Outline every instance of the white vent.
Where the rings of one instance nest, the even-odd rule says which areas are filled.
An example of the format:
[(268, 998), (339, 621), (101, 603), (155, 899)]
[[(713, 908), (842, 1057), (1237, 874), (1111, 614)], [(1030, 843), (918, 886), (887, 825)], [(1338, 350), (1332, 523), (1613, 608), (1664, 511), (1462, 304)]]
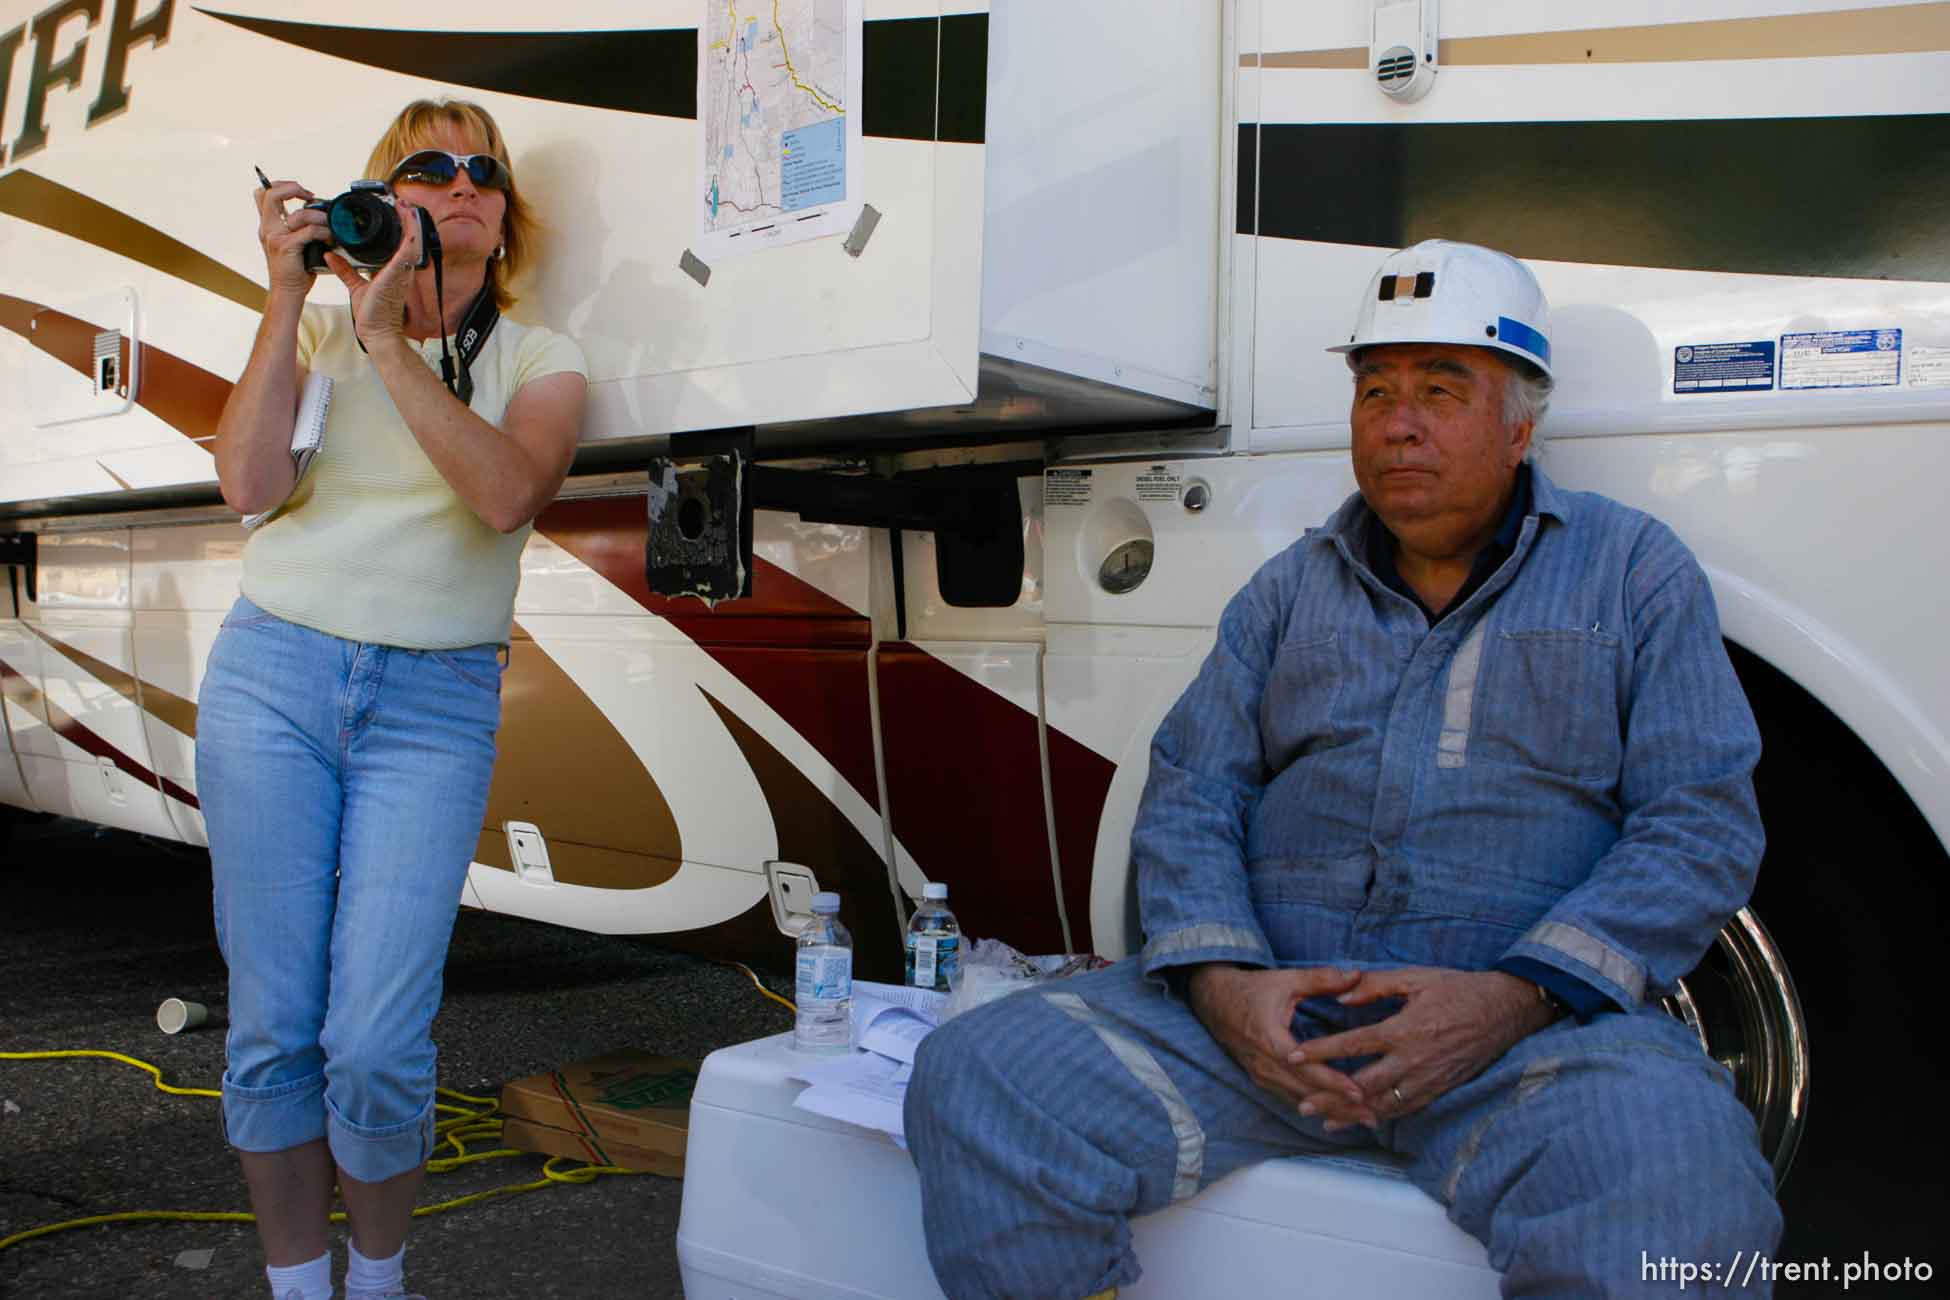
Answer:
[(1434, 83), (1438, 66), (1439, 44), (1436, 0), (1374, 0), (1370, 69), (1381, 91), (1400, 102), (1413, 102), (1425, 96)]
[(95, 335), (93, 346), (94, 395), (115, 394), (121, 389), (120, 360), (123, 335), (120, 330), (104, 330)]
[(85, 294), (37, 311), (28, 320), (28, 338), (38, 346), (25, 352), (26, 387), (33, 426), (44, 428), (128, 413), (140, 395), (141, 347), (140, 317), (135, 290), (126, 286), (114, 290)]

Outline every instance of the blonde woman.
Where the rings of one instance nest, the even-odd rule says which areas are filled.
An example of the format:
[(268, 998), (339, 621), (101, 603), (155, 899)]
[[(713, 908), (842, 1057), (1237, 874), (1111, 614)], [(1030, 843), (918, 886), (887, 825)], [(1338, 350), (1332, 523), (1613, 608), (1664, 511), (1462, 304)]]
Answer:
[[(564, 335), (495, 317), (534, 250), (534, 221), (517, 188), (506, 145), (488, 112), (467, 102), (413, 102), (400, 113), (372, 152), (367, 175), (388, 185), (404, 232), (396, 255), (366, 275), (333, 250), (323, 261), (350, 293), (350, 307), (310, 307), (306, 249), (333, 243), (325, 211), (287, 205), (313, 196), (293, 180), (257, 190), (258, 230), (271, 278), (263, 322), (219, 424), (215, 458), (224, 499), (241, 513), (272, 512), (246, 544), (241, 593), (213, 647), (201, 693), (196, 772), (212, 850), (217, 935), (231, 972), (223, 1121), (244, 1168), (275, 1300), (329, 1300), (334, 1295), (326, 1220), (336, 1182), (351, 1225), (346, 1300), (403, 1297), (403, 1240), (433, 1141), (435, 1050), (430, 1037), (454, 915), (485, 810), (520, 553), (532, 519), (556, 495), (574, 454), (587, 386), (581, 351)], [(322, 449), (300, 477), (289, 446), (300, 395), (311, 372), (334, 380)], [(422, 266), (421, 210), (438, 233), (440, 264)], [(460, 344), (489, 328), (475, 352)]]

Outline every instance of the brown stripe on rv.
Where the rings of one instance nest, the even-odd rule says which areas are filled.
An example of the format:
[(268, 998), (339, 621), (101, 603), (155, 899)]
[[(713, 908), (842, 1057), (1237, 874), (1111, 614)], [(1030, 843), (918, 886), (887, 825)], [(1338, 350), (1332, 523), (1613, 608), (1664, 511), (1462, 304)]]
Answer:
[[(639, 889), (657, 886), (675, 876), (684, 858), (680, 833), (668, 801), (636, 752), (574, 680), (517, 625), (502, 686), (503, 708), (496, 758), (476, 861), (512, 871), (503, 824), (510, 820), (534, 823), (547, 839), (552, 872), (558, 882), (608, 889)], [(559, 838), (556, 829), (573, 827), (574, 839)]]
[(195, 738), (199, 708), (196, 703), (167, 691), (145, 680), (139, 680), (140, 702), (145, 712), (187, 737)]
[[(329, 56), (414, 77), (549, 101), (663, 117), (696, 119), (698, 30), (694, 27), (645, 30), (470, 32), (367, 28), (286, 21), (200, 9), (201, 13), (260, 35)], [(988, 56), (987, 13), (867, 21), (863, 26), (861, 130), (867, 136), (979, 144), (984, 139)]]
[(708, 608), (694, 599), (657, 596), (648, 589), (644, 565), (648, 526), (641, 497), (557, 502), (535, 520), (535, 531), (569, 552), (653, 614), (666, 619), (740, 680), (821, 753), (871, 806), (878, 806), (867, 684), (866, 652), (872, 640), (867, 617), (759, 556), (754, 559), (753, 597)]
[(54, 637), (34, 624), (24, 622), (23, 626), (48, 646), (118, 694), (183, 735), (193, 738), (196, 730), (197, 704), (137, 677)]
[(195, 796), (169, 779), (161, 777), (52, 702), (22, 674), (0, 660), (0, 693), (26, 711), (44, 716), (48, 724), (62, 739), (96, 757), (109, 759), (116, 768), (151, 789), (156, 789), (191, 808), (200, 808)]
[(82, 669), (97, 681), (133, 704), (140, 704), (136, 679), (131, 673), (67, 644), (35, 624), (23, 622), (22, 626), (47, 646)]
[[(981, 916), (1009, 914), (986, 930), (1041, 934), (1050, 952), (1061, 944), (1052, 909), (1049, 858), (1033, 715), (910, 644), (883, 645), (881, 656), (881, 717), (887, 740), (889, 791), (897, 834), (931, 878), (950, 882), (959, 915), (966, 908), (977, 932)], [(647, 525), (639, 499), (558, 502), (537, 519), (536, 528), (652, 612), (670, 620), (742, 681), (820, 752), (871, 805), (878, 805), (864, 674), (870, 629), (862, 615), (757, 556), (753, 599), (707, 608), (695, 600), (658, 597), (649, 592), (643, 567)], [(1115, 765), (1054, 727), (1048, 741), (1066, 907), (1076, 945), (1090, 948), (1089, 891), (1096, 831)], [(740, 919), (740, 931), (771, 925), (767, 913)], [(984, 821), (1006, 807), (1013, 826), (1002, 831)], [(1035, 912), (1034, 920), (1009, 909)]]
[(1950, 246), (1942, 215), (1950, 209), (1950, 114), (1644, 121), (1554, 121), (1506, 123), (1241, 124), (1237, 232), (1280, 238), (1394, 248), (1433, 236), (1482, 243), (1522, 257), (1607, 265), (1772, 275), (1950, 282)]
[[(1449, 66), (1529, 65), (1741, 60), (1926, 52), (1950, 49), (1950, 3), (1924, 3), (1826, 12), (1449, 39), (1439, 41), (1439, 62)], [(1248, 68), (1318, 70), (1366, 69), (1370, 52), (1364, 47), (1241, 54), (1241, 65)]]
[[(190, 439), (201, 441), (213, 436), (232, 383), (155, 346), (143, 344), (138, 366), (136, 403)], [(16, 333), (57, 360), (85, 375), (92, 373), (94, 339), (103, 327), (34, 303), (0, 293), (0, 327)], [(121, 354), (123, 367), (127, 367), (128, 347), (125, 338)]]
[(262, 310), (266, 293), (262, 287), (209, 256), (116, 209), (34, 173), (19, 169), (0, 177), (0, 212), (94, 245), (225, 297), (257, 313)]
[(98, 459), (94, 463), (117, 484), (118, 488), (124, 491), (133, 491), (135, 486), (118, 475), (104, 463)]
[(699, 686), (701, 692), (741, 750), (764, 795), (776, 831), (779, 859), (812, 867), (821, 888), (841, 894), (841, 919), (854, 936), (856, 947), (855, 975), (874, 981), (899, 982), (902, 962), (886, 864), (878, 852), (817, 785), (727, 706)]

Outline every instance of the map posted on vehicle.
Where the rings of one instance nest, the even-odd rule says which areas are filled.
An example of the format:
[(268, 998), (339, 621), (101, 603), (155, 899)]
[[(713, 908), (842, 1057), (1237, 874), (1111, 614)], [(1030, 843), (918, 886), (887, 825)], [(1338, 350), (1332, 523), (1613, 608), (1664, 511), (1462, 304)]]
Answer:
[(699, 253), (707, 262), (745, 251), (848, 231), (861, 210), (861, 84), (863, 0), (712, 0), (699, 31)]

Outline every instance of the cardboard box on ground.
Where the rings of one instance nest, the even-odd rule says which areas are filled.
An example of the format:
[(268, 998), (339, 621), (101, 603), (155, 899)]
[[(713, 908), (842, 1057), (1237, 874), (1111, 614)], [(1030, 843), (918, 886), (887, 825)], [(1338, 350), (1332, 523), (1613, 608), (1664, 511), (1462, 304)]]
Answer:
[(510, 1082), (502, 1088), (503, 1138), (508, 1145), (525, 1150), (677, 1177), (683, 1174), (691, 1095), (698, 1077), (698, 1063), (636, 1050), (624, 1050)]

